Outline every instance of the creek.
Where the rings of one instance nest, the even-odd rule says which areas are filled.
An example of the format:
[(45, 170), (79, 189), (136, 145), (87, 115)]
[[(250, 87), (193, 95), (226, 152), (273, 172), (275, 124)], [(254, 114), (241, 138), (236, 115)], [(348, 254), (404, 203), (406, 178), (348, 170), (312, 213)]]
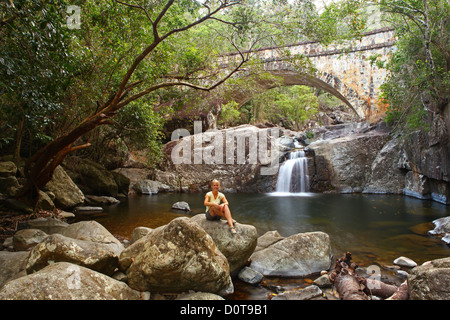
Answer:
[[(334, 258), (340, 257), (345, 251), (350, 251), (356, 263), (367, 266), (376, 263), (382, 265), (392, 265), (393, 260), (400, 256), (407, 256), (420, 264), (426, 261), (450, 256), (450, 247), (439, 239), (428, 236), (427, 231), (434, 228), (433, 220), (450, 215), (450, 207), (435, 202), (421, 200), (405, 196), (395, 195), (347, 194), (325, 194), (303, 193), (296, 194), (274, 193), (257, 194), (232, 193), (226, 194), (234, 219), (240, 223), (255, 225), (260, 236), (268, 231), (276, 230), (284, 237), (301, 232), (322, 231), (330, 235)], [(193, 215), (204, 212), (204, 194), (168, 193), (161, 193), (157, 195), (142, 196), (133, 195), (113, 206), (105, 207), (105, 213), (95, 219), (114, 234), (129, 239), (134, 228), (141, 226), (153, 228), (166, 224), (176, 217)], [(187, 201), (192, 209), (189, 213), (171, 209), (172, 204), (178, 201)]]
[[(276, 230), (284, 237), (299, 233), (318, 231), (325, 232), (330, 236), (333, 256), (333, 261), (348, 251), (352, 253), (353, 259), (359, 266), (390, 266), (397, 257), (405, 256), (421, 264), (426, 261), (450, 256), (450, 247), (439, 239), (427, 235), (427, 231), (434, 229), (433, 220), (450, 215), (450, 207), (436, 202), (422, 200), (401, 195), (309, 193), (308, 161), (303, 150), (295, 150), (289, 154), (279, 171), (276, 192), (266, 193), (226, 193), (233, 218), (240, 223), (254, 225), (260, 236), (269, 231)], [(95, 219), (102, 224), (112, 233), (123, 238), (130, 239), (134, 228), (141, 226), (155, 228), (168, 223), (176, 217), (191, 216), (204, 212), (204, 194), (194, 193), (160, 193), (156, 195), (131, 195), (119, 204), (105, 208), (105, 213)], [(303, 279), (270, 279), (266, 277), (263, 286), (253, 287), (236, 280), (234, 299), (263, 299), (278, 287), (286, 288), (304, 286), (310, 284)], [(188, 212), (171, 209), (172, 205), (179, 201), (186, 201), (192, 210)], [(272, 289), (261, 291), (261, 287)]]
[[(426, 261), (450, 256), (450, 247), (439, 239), (428, 236), (427, 231), (434, 228), (433, 220), (450, 215), (450, 207), (434, 202), (398, 195), (347, 194), (283, 193), (267, 193), (263, 194), (229, 193), (227, 196), (234, 219), (243, 224), (250, 224), (256, 226), (259, 236), (270, 230), (276, 230), (284, 237), (301, 232), (322, 231), (330, 235), (332, 247), (333, 261), (347, 251), (351, 252), (356, 263), (360, 266), (381, 265), (392, 265), (393, 260), (400, 256), (407, 256), (420, 264)], [(172, 193), (160, 193), (156, 195), (131, 195), (119, 204), (106, 207), (103, 215), (97, 217), (96, 220), (117, 236), (130, 239), (134, 228), (141, 226), (155, 228), (168, 223), (174, 218), (204, 213), (204, 194)], [(239, 300), (267, 299), (278, 288), (289, 289), (304, 287), (310, 284), (309, 279), (291, 279), (265, 278), (264, 285), (252, 286), (235, 279), (235, 293), (226, 299)], [(191, 212), (187, 212), (171, 209), (173, 203), (184, 200), (190, 204)]]

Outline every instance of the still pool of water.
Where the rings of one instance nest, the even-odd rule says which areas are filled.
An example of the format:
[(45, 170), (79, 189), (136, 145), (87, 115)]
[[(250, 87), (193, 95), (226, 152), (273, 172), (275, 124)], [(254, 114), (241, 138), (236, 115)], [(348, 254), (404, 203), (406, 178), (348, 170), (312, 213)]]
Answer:
[[(450, 247), (440, 240), (427, 235), (427, 231), (434, 228), (432, 221), (445, 216), (450, 216), (450, 207), (430, 201), (425, 201), (405, 196), (385, 195), (337, 194), (300, 194), (296, 195), (272, 193), (262, 194), (237, 194), (226, 194), (234, 219), (243, 224), (250, 224), (256, 226), (259, 236), (270, 230), (276, 230), (284, 237), (301, 232), (321, 231), (330, 235), (334, 257), (340, 257), (345, 251), (350, 251), (356, 263), (367, 264), (377, 262), (381, 264), (391, 264), (394, 259), (400, 256), (407, 256), (420, 264), (428, 260), (450, 256)], [(105, 215), (95, 218), (113, 234), (130, 239), (134, 227), (143, 226), (153, 228), (166, 224), (176, 217), (193, 215), (204, 212), (204, 195), (200, 194), (162, 194), (147, 196), (131, 196), (117, 205), (105, 207)], [(188, 214), (170, 208), (176, 201), (185, 201), (189, 203), (192, 212)]]

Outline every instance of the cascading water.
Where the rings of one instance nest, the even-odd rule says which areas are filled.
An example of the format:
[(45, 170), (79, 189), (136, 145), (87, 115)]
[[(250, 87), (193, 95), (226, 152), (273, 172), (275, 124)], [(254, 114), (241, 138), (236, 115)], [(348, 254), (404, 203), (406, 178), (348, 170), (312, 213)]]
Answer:
[(302, 149), (297, 151), (294, 151), (289, 154), (289, 159), (284, 162), (280, 168), (277, 181), (276, 192), (279, 193), (305, 193), (309, 191), (308, 159), (305, 157), (305, 153)]

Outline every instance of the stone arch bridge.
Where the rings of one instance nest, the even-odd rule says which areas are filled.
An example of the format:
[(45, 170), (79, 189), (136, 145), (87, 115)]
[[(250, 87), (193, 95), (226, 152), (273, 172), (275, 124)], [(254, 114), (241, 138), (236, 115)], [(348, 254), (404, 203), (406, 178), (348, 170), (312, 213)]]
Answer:
[[(264, 63), (264, 70), (283, 79), (283, 85), (306, 85), (322, 89), (336, 96), (349, 106), (360, 118), (367, 119), (384, 114), (386, 107), (379, 99), (380, 87), (386, 77), (386, 71), (371, 63), (370, 57), (377, 57), (386, 60), (394, 50), (395, 38), (394, 30), (390, 28), (384, 28), (365, 33), (360, 41), (350, 47), (340, 46), (330, 46), (326, 47), (315, 41), (306, 41), (281, 47), (271, 47), (263, 48), (253, 51)], [(294, 66), (282, 58), (280, 54), (280, 49), (288, 49), (292, 55), (300, 54), (310, 58), (317, 71), (316, 77), (307, 76), (296, 71)], [(232, 96), (235, 101), (242, 105), (251, 99), (253, 95), (242, 92), (233, 92)], [(231, 53), (221, 57), (221, 63), (227, 63), (238, 58), (238, 53)], [(277, 86), (272, 83), (263, 83), (263, 91)]]

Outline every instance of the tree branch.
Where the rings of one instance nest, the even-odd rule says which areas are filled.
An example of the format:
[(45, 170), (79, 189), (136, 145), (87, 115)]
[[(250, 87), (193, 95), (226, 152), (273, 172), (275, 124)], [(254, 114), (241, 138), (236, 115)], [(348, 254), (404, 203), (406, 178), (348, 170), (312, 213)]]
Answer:
[(211, 12), (208, 12), (208, 14), (197, 20), (193, 22), (192, 23), (180, 28), (174, 29), (165, 34), (161, 39), (164, 39), (168, 37), (173, 34), (188, 30), (189, 29), (209, 19), (212, 19), (215, 14), (216, 14), (223, 9), (224, 9), (237, 4), (240, 2), (235, 2), (227, 5), (227, 1), (223, 2), (221, 0), (221, 5)]
[(175, 0), (169, 0), (166, 4), (162, 11), (160, 13), (155, 20), (153, 24), (156, 29), (158, 25), (161, 20), (167, 12), (172, 5), (173, 5), (174, 1)]
[(1, 20), (0, 23), (0, 27), (2, 27), (13, 22), (16, 18), (18, 18), (19, 15), (17, 14), (15, 14), (10, 17), (4, 20)]
[(184, 86), (192, 88), (197, 90), (208, 91), (206, 92), (213, 90), (222, 84), (226, 81), (235, 73), (241, 68), (244, 63), (248, 61), (241, 53), (242, 59), (240, 63), (226, 76), (220, 80), (210, 87), (206, 87), (197, 85), (187, 82), (183, 81), (171, 82), (165, 82), (152, 86), (145, 90), (130, 97), (126, 100), (118, 104), (114, 110), (117, 110), (130, 103), (133, 101), (138, 99), (150, 93), (159, 89), (167, 87), (180, 86)]
[[(157, 28), (159, 23), (169, 9), (173, 4), (175, 0), (169, 0), (154, 22), (153, 25), (154, 36), (153, 43), (148, 46), (135, 60), (123, 78), (121, 83), (112, 100), (103, 110), (103, 112), (109, 112), (109, 110), (115, 110), (119, 109), (118, 105), (124, 91), (128, 82), (138, 66), (145, 58), (151, 52), (164, 40), (173, 34), (181, 32), (189, 29), (209, 19), (218, 12), (223, 9), (240, 3), (240, 1), (236, 1), (229, 3), (226, 1), (220, 1), (221, 4), (214, 11), (210, 12), (201, 18), (191, 23), (184, 27), (174, 29), (166, 33), (164, 36), (160, 37), (159, 36)], [(120, 105), (123, 106), (122, 102)]]
[(153, 24), (153, 22), (147, 10), (142, 6), (138, 5), (130, 4), (117, 0), (116, 1), (117, 3), (130, 7), (139, 9), (143, 11), (151, 23)]

